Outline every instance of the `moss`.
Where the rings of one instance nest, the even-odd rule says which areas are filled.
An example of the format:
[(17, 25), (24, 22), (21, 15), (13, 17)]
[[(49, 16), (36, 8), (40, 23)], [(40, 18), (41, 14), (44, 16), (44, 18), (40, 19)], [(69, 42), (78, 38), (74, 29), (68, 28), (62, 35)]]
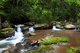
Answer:
[(80, 53), (80, 46), (79, 48), (71, 47), (65, 52), (68, 53)]
[(50, 37), (50, 38), (42, 40), (40, 40), (40, 43), (45, 44), (47, 44), (58, 43), (60, 42), (60, 37)]
[(66, 37), (48, 37), (47, 39), (45, 38), (41, 40), (40, 39), (40, 43), (44, 44), (48, 44), (46, 45), (54, 43), (57, 44), (55, 43), (66, 42), (70, 40)]
[(3, 36), (1, 37), (7, 36), (11, 36), (11, 34), (12, 34), (16, 31), (12, 28), (3, 28), (5, 29), (1, 29), (0, 32), (0, 37)]
[(25, 52), (26, 53), (44, 53), (48, 51), (53, 50), (53, 49), (54, 48), (49, 45), (45, 46), (47, 45), (43, 45), (39, 46), (40, 47), (36, 50), (33, 50)]
[(3, 29), (0, 30), (3, 31), (14, 30), (13, 28), (5, 28)]
[(68, 42), (70, 40), (66, 37), (61, 37), (60, 40), (62, 42)]
[(65, 52), (68, 53), (77, 53), (75, 52), (79, 49), (72, 47), (71, 47)]

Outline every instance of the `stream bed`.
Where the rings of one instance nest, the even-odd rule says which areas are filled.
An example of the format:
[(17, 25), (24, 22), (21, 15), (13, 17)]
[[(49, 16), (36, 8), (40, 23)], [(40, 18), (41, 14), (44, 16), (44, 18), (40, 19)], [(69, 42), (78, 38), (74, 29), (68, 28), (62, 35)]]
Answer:
[(31, 40), (38, 40), (45, 37), (45, 36), (49, 36), (53, 35), (55, 37), (68, 37), (69, 39), (68, 43), (66, 45), (62, 45), (60, 44), (55, 46), (57, 47), (59, 48), (57, 48), (55, 53), (66, 53), (66, 50), (70, 48), (68, 47), (72, 47), (70, 46), (75, 47), (80, 47), (80, 31), (78, 30), (63, 30), (59, 31), (45, 30), (38, 30), (34, 33), (36, 33), (36, 35), (32, 37), (28, 38)]

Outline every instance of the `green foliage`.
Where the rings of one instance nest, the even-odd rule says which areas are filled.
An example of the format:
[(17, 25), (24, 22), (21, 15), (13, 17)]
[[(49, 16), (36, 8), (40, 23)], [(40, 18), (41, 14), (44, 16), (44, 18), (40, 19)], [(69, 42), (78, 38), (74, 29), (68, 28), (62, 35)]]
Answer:
[(66, 37), (61, 37), (60, 40), (62, 42), (66, 42), (70, 40)]
[(8, 17), (8, 20), (12, 22), (15, 22), (13, 20), (17, 21), (21, 21), (22, 18), (24, 18), (24, 20), (28, 19), (28, 21), (32, 21), (36, 23), (46, 23), (44, 22), (51, 23), (53, 21), (62, 21), (66, 20), (70, 21), (75, 22), (79, 19), (77, 18), (80, 18), (79, 14), (80, 10), (79, 11), (80, 7), (80, 0), (45, 0), (47, 1), (43, 0), (0, 0), (0, 10), (4, 10), (2, 11), (0, 11), (0, 15), (1, 14), (7, 13), (6, 17)]
[(70, 47), (71, 48), (67, 50), (66, 53), (76, 53), (77, 49), (78, 48)]
[(44, 40), (39, 41), (44, 44), (51, 44), (53, 42), (48, 39), (46, 39)]
[(40, 40), (40, 43), (45, 44), (50, 44), (54, 43), (65, 42), (69, 41), (70, 40), (66, 37), (50, 37), (46, 39), (45, 37), (43, 40)]
[(53, 50), (53, 47), (46, 45), (48, 46), (41, 45), (43, 46), (38, 46), (40, 47), (36, 50), (28, 51), (24, 53), (44, 53), (48, 51)]
[(60, 41), (60, 37), (52, 37), (48, 39), (53, 43), (59, 43)]

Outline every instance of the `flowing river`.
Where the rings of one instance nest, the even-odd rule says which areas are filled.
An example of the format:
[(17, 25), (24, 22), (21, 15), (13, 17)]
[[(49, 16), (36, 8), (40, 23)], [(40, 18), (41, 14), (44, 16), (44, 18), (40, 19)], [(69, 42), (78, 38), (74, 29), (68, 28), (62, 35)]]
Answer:
[[(31, 40), (37, 40), (45, 37), (46, 36), (51, 36), (52, 35), (56, 37), (68, 37), (69, 39), (69, 41), (67, 45), (58, 45), (59, 47), (55, 50), (58, 51), (54, 53), (66, 53), (66, 51), (69, 47), (73, 46), (74, 47), (80, 47), (80, 30), (61, 30), (57, 29), (60, 31), (55, 30), (57, 31), (49, 29), (47, 30), (37, 30), (36, 33), (35, 31), (32, 26), (31, 28), (30, 26), (29, 30), (29, 34), (30, 32), (35, 32), (35, 33), (36, 35), (28, 38)], [(6, 50), (11, 47), (9, 47), (10, 44), (15, 46), (16, 44), (22, 41), (23, 41), (24, 36), (23, 38), (24, 34), (22, 32), (20, 27), (24, 25), (17, 25), (14, 27), (17, 27), (17, 31), (15, 31), (15, 35), (11, 37), (5, 38), (7, 39), (0, 40), (0, 53), (4, 50)], [(26, 49), (22, 49), (23, 53), (25, 51), (27, 51), (27, 49), (25, 50)], [(24, 42), (23, 46), (25, 44)]]

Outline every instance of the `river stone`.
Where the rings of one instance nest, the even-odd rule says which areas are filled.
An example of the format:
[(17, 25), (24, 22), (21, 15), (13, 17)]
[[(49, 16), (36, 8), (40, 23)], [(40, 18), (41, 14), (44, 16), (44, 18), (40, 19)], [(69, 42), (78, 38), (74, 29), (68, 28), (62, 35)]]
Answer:
[(25, 26), (33, 26), (34, 24), (34, 22), (28, 22), (23, 24), (27, 25)]
[(3, 28), (5, 29), (1, 29), (0, 32), (0, 37), (4, 38), (2, 37), (8, 37), (14, 35), (15, 30), (12, 28)]
[(30, 37), (31, 36), (37, 35), (33, 32), (29, 33)]
[(67, 23), (64, 27), (67, 29), (72, 29), (76, 27), (76, 26), (70, 23)]
[(46, 27), (48, 25), (44, 24), (36, 24), (35, 23), (34, 28), (38, 29), (42, 29)]
[(25, 26), (21, 28), (23, 29), (22, 30), (28, 31), (26, 30), (30, 27), (29, 26)]
[[(32, 41), (28, 39), (25, 39), (24, 42), (25, 43), (24, 47), (25, 46), (25, 49), (31, 46), (30, 45), (31, 45)], [(27, 41), (27, 42), (26, 41)], [(26, 42), (26, 43), (25, 42)]]
[(1, 53), (9, 53), (9, 51), (7, 50), (5, 50)]

